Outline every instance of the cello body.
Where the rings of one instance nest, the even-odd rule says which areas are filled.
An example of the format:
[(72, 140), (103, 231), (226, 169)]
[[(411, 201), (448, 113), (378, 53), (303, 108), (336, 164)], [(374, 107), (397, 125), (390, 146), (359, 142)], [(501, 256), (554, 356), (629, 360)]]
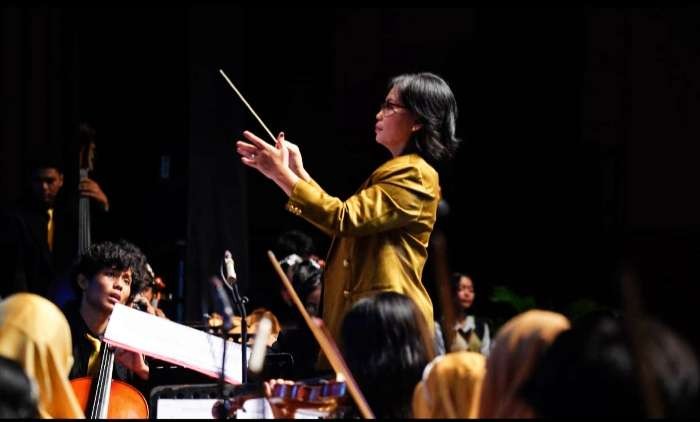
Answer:
[[(134, 387), (129, 384), (119, 380), (111, 380), (111, 384), (109, 402), (107, 413), (107, 419), (148, 419), (149, 415), (148, 403), (142, 394)], [(93, 377), (81, 377), (71, 380), (70, 382), (81, 406), (87, 412), (88, 406), (92, 389)]]

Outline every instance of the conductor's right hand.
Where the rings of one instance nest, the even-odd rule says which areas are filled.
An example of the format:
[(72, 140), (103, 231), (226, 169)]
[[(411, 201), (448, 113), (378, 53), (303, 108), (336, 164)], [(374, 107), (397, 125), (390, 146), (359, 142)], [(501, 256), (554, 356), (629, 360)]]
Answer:
[(289, 195), (295, 183), (299, 180), (299, 176), (292, 171), (289, 166), (289, 150), (284, 140), (284, 134), (282, 133), (277, 137), (275, 146), (270, 145), (249, 131), (244, 131), (243, 134), (248, 142), (238, 140), (236, 144), (238, 153), (241, 157), (241, 161), (248, 166), (254, 168), (273, 181)]

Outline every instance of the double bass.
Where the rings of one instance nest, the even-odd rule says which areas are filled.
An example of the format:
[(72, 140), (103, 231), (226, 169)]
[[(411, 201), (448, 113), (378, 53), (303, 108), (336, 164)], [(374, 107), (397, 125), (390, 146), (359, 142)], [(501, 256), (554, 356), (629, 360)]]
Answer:
[[(89, 126), (85, 124), (81, 124), (79, 130), (80, 155), (79, 158), (79, 179), (81, 182), (88, 179), (90, 172), (94, 170), (95, 147), (95, 131)], [(78, 248), (77, 252), (78, 256), (81, 256), (87, 251), (91, 244), (90, 202), (89, 198), (81, 195), (79, 198), (78, 211)]]
[[(103, 342), (101, 346), (99, 359), (100, 365), (96, 377), (82, 377), (71, 380), (71, 385), (82, 408), (89, 419), (119, 418), (137, 418), (144, 419), (148, 418), (148, 404), (142, 394), (134, 387), (125, 382), (112, 379), (114, 363), (114, 348)], [(95, 143), (95, 131), (86, 124), (82, 124), (79, 131), (80, 149), (80, 164), (79, 169), (80, 181), (87, 179), (90, 171), (94, 169)], [(78, 256), (82, 256), (87, 251), (91, 244), (90, 211), (90, 199), (80, 195), (78, 214)]]

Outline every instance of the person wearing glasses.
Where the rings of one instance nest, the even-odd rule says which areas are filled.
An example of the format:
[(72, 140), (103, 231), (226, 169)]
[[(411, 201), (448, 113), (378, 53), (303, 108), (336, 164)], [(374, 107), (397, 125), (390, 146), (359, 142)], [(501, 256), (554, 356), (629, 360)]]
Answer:
[[(452, 157), (460, 140), (455, 135), (457, 104), (449, 84), (433, 73), (401, 74), (390, 80), (388, 92), (376, 116), (375, 133), (377, 142), (388, 149), (392, 157), (373, 172), (356, 193), (345, 200), (327, 194), (311, 177), (304, 168), (299, 147), (285, 140), (283, 132), (279, 134), (274, 147), (247, 130), (243, 134), (246, 141), (237, 141), (237, 150), (242, 162), (272, 180), (288, 195), (287, 210), (307, 220), (333, 238), (327, 257), (323, 283), (322, 312), (323, 322), (335, 340), (339, 340), (341, 323), (346, 312), (359, 300), (377, 293), (391, 291), (406, 295), (414, 302), (433, 333), (433, 308), (431, 300), (421, 278), (427, 255), (428, 243), (434, 224), (441, 194), (438, 174), (430, 163)], [(329, 367), (322, 360), (321, 367)]]

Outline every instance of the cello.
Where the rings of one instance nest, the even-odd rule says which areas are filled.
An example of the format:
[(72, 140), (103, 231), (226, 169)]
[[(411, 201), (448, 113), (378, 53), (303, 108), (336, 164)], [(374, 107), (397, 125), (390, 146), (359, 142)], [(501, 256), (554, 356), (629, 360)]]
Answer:
[[(88, 376), (70, 380), (71, 385), (82, 408), (89, 419), (120, 418), (148, 418), (148, 404), (142, 394), (134, 387), (125, 382), (112, 379), (114, 363), (114, 348), (102, 342), (100, 347), (99, 366), (98, 374), (94, 377)], [(86, 124), (82, 124), (79, 131), (80, 149), (80, 165), (79, 169), (80, 181), (87, 179), (89, 172), (94, 169), (95, 141), (95, 131)], [(90, 199), (81, 195), (79, 199), (78, 232), (78, 256), (82, 256), (88, 249), (91, 243), (90, 216)]]
[(149, 414), (148, 404), (145, 398), (136, 388), (125, 382), (112, 379), (114, 360), (114, 348), (102, 342), (100, 354), (100, 366), (96, 377), (80, 377), (70, 381), (79, 403), (85, 412), (86, 418), (91, 419), (147, 419)]

